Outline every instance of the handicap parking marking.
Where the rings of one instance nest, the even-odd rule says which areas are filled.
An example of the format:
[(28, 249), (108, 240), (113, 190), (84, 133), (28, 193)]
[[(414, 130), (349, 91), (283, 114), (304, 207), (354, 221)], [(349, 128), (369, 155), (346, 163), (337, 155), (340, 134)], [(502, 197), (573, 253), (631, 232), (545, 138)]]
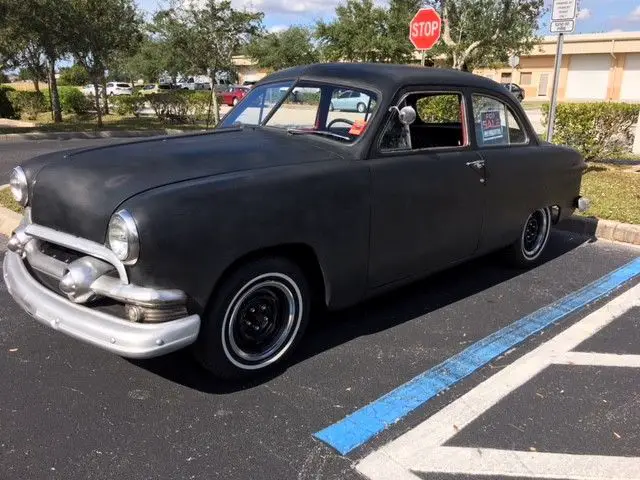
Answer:
[(362, 459), (356, 466), (357, 471), (372, 480), (420, 480), (426, 474), (439, 474), (510, 476), (575, 480), (637, 480), (640, 476), (640, 457), (595, 455), (581, 455), (561, 453), (450, 446), (443, 446), (472, 422), (508, 395), (552, 365), (580, 365), (627, 368), (640, 368), (640, 355), (581, 352), (571, 351), (633, 308), (640, 307), (640, 283), (602, 307), (492, 376), (405, 434)]
[(338, 422), (315, 433), (314, 437), (326, 443), (344, 456), (363, 445), (383, 431), (435, 397), (535, 334), (557, 323), (590, 304), (607, 296), (625, 283), (640, 275), (640, 257), (579, 290), (513, 323), (475, 343), (464, 350), (366, 406), (354, 412)]

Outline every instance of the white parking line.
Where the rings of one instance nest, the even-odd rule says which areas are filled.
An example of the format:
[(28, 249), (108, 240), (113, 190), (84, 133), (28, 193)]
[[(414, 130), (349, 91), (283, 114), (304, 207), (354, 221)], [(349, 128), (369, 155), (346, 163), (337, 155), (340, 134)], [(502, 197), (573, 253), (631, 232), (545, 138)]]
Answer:
[(410, 431), (361, 460), (356, 467), (358, 471), (373, 480), (418, 480), (417, 472), (434, 473), (493, 475), (580, 480), (638, 480), (640, 476), (640, 457), (619, 457), (530, 452), (506, 450), (456, 447), (442, 447), (451, 438), (507, 395), (553, 364), (610, 366), (640, 368), (640, 356), (570, 352), (577, 346), (635, 306), (640, 306), (640, 285), (637, 285), (488, 379)]

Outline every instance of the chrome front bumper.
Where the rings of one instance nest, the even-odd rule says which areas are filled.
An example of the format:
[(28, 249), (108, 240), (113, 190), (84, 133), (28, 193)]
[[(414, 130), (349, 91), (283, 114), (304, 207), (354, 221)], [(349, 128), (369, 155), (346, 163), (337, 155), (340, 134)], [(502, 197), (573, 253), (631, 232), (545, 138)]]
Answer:
[(6, 252), (3, 264), (4, 279), (10, 294), (28, 313), (41, 323), (76, 338), (122, 356), (132, 358), (149, 358), (162, 355), (182, 348), (194, 342), (199, 334), (200, 320), (198, 314), (166, 322), (149, 324), (131, 322), (73, 302), (51, 291), (39, 283), (28, 271), (20, 255), (12, 252)]

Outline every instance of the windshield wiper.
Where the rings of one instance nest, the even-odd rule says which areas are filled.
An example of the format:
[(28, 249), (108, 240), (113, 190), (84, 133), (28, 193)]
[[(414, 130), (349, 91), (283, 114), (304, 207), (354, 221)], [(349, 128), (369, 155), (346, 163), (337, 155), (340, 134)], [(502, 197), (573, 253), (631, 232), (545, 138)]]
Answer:
[(288, 128), (287, 133), (294, 135), (298, 135), (311, 134), (325, 136), (342, 139), (342, 140), (351, 141), (351, 137), (341, 135), (333, 132), (316, 130), (306, 130), (302, 129)]

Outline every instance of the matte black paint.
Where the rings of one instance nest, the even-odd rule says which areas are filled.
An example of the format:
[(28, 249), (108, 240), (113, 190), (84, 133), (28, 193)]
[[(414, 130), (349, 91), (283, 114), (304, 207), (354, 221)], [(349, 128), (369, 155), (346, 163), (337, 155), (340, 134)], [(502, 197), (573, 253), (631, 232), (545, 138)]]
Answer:
[[(210, 134), (181, 136), (43, 156), (26, 163), (25, 170), (32, 185), (33, 221), (103, 243), (110, 215), (122, 207), (132, 212), (141, 233), (140, 261), (129, 269), (132, 282), (145, 285), (180, 288), (190, 295), (194, 312), (203, 310), (220, 277), (229, 267), (247, 255), (274, 247), (305, 249), (318, 263), (324, 280), (326, 303), (331, 308), (345, 307), (381, 291), (515, 241), (529, 212), (542, 206), (560, 205), (563, 218), (571, 213), (585, 163), (573, 150), (540, 143), (521, 106), (501, 85), (481, 77), (453, 71), (402, 66), (355, 64), (325, 64), (289, 69), (275, 74), (260, 83), (285, 80), (324, 81), (372, 90), (379, 94), (380, 107), (360, 140), (351, 146), (318, 136), (292, 136), (283, 131), (266, 128), (222, 129)], [(389, 116), (387, 112), (406, 92), (451, 89), (462, 92), (469, 107), (471, 92), (489, 94), (508, 104), (520, 119), (531, 140), (528, 146), (477, 149), (472, 114), (467, 107), (470, 146), (460, 149), (383, 154), (378, 151), (379, 132)], [(479, 172), (465, 164), (483, 158), (487, 167)]]

